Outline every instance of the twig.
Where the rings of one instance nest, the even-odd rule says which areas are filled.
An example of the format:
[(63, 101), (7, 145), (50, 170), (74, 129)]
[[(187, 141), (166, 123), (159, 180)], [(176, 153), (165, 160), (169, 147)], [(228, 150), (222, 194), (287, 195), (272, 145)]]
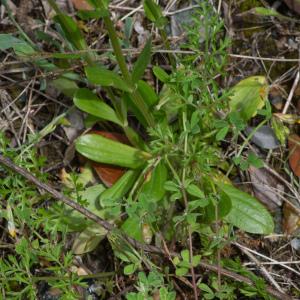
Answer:
[(300, 62), (300, 59), (290, 59), (282, 57), (282, 58), (277, 57), (271, 58), (273, 57), (262, 57), (256, 56), (240, 55), (238, 54), (230, 53), (229, 56), (235, 58), (249, 59), (256, 60), (270, 61), (277, 62)]
[(239, 247), (240, 250), (248, 256), (250, 260), (252, 260), (261, 271), (262, 273), (265, 277), (278, 291), (283, 292), (283, 291), (279, 285), (274, 279), (270, 273), (267, 270), (256, 257), (252, 254), (246, 249), (241, 247)]
[[(86, 217), (95, 222), (107, 230), (110, 231), (115, 228), (113, 225), (86, 209), (82, 207), (70, 199), (47, 184), (42, 182), (26, 170), (16, 165), (9, 159), (0, 154), (0, 163), (15, 172), (19, 174), (35, 185), (39, 188), (47, 192), (53, 196), (57, 200), (61, 201), (84, 215)], [(223, 268), (220, 269), (219, 267), (208, 263), (202, 260), (199, 265), (200, 267), (213, 272), (218, 273), (219, 270), (222, 275), (237, 281), (245, 283), (249, 285), (255, 284), (248, 278)], [(162, 255), (166, 255), (166, 253), (161, 249), (155, 246), (147, 245), (141, 243), (131, 238), (124, 235), (124, 239), (125, 239), (134, 247), (138, 249)], [(267, 292), (278, 299), (285, 300), (291, 300), (291, 297), (284, 293), (278, 291), (269, 286), (266, 287)], [(172, 257), (178, 256), (178, 254), (173, 252), (169, 252)]]
[(300, 74), (298, 70), (293, 84), (293, 85), (291, 89), (288, 97), (282, 112), (282, 114), (286, 114), (286, 113), (288, 109), (294, 94), (296, 88), (299, 82), (300, 76)]
[(282, 267), (290, 271), (299, 276), (300, 276), (300, 272), (292, 268), (285, 264), (281, 264), (281, 263), (269, 257), (251, 249), (247, 247), (236, 242), (231, 243), (241, 249), (243, 249), (242, 248), (247, 250), (252, 253), (265, 259), (272, 262), (276, 262)]
[[(223, 268), (220, 269), (222, 275), (232, 279), (236, 281), (245, 283), (251, 286), (253, 286), (254, 283), (248, 278)], [(278, 299), (285, 300), (292, 300), (293, 298), (286, 294), (278, 291), (267, 285), (266, 290), (267, 292)], [(217, 273), (219, 269), (218, 266), (212, 265), (205, 262), (201, 262), (201, 267), (214, 272)]]
[(49, 185), (42, 182), (26, 170), (16, 165), (9, 159), (0, 154), (0, 163), (26, 178), (26, 179), (34, 184), (39, 188), (47, 192), (53, 196), (57, 200), (59, 200), (82, 214), (89, 219), (95, 222), (104, 228), (109, 231), (115, 227), (113, 225), (91, 212), (70, 199), (64, 195), (53, 188)]

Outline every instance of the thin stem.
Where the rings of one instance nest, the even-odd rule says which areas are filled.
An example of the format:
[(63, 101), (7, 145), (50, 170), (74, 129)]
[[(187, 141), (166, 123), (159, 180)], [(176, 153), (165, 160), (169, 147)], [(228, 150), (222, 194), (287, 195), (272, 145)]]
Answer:
[(30, 38), (24, 31), (17, 22), (13, 16), (10, 8), (7, 3), (7, 0), (2, 0), (2, 3), (5, 7), (7, 11), (8, 15), (12, 22), (16, 27), (20, 33), (29, 44), (35, 49), (36, 49), (36, 47), (34, 43)]
[[(105, 272), (101, 273), (92, 274), (84, 275), (78, 275), (78, 278), (85, 279), (93, 279), (98, 278), (96, 279), (111, 277), (115, 275), (115, 272)], [(65, 280), (70, 277), (63, 275), (61, 276), (32, 276), (32, 279), (34, 282), (39, 281), (46, 281), (61, 280)]]
[[(258, 130), (260, 128), (269, 120), (265, 119), (246, 137), (239, 151), (236, 156), (239, 157), (243, 151), (245, 147), (249, 142), (253, 136)], [(232, 170), (234, 166), (234, 164), (232, 164), (228, 170), (226, 174), (226, 177), (228, 177)]]
[(134, 102), (137, 107), (143, 115), (149, 126), (154, 127), (155, 124), (153, 116), (149, 112), (149, 110), (146, 104), (140, 94), (136, 89), (132, 82), (130, 73), (129, 73), (126, 62), (124, 58), (120, 44), (118, 39), (117, 34), (112, 21), (111, 21), (110, 17), (104, 17), (104, 22), (108, 31), (109, 36), (115, 55), (122, 74), (126, 82), (132, 87), (133, 91), (132, 95), (131, 95)]
[(131, 77), (127, 67), (127, 65), (123, 55), (121, 47), (119, 43), (115, 28), (114, 27), (113, 23), (110, 18), (111, 17), (104, 17), (103, 19), (107, 29), (109, 35), (110, 41), (114, 50), (116, 58), (122, 74), (127, 83), (131, 84)]
[[(218, 268), (217, 277), (218, 290), (220, 291), (221, 287), (221, 252), (219, 246), (217, 249), (217, 264)], [(215, 213), (216, 221), (215, 219), (216, 225), (216, 231), (218, 236), (216, 237), (219, 238), (219, 233), (220, 229), (219, 222), (219, 203), (218, 203), (216, 204), (215, 205)], [(211, 181), (211, 184), (214, 195), (218, 194), (217, 193), (215, 186), (213, 181)]]
[[(192, 277), (192, 282), (195, 300), (199, 299), (198, 298), (198, 292), (196, 282), (196, 278), (194, 268), (192, 263), (193, 255), (193, 251), (192, 236), (191, 227), (189, 224), (188, 228), (189, 244), (189, 260)], [(188, 147), (188, 135), (186, 131), (186, 126), (187, 120), (186, 113), (187, 112), (183, 111), (182, 116), (183, 128), (185, 133), (184, 148), (184, 155), (188, 154), (187, 153)], [(186, 212), (188, 209), (188, 202), (187, 195), (184, 184), (185, 180), (186, 172), (185, 166), (183, 169), (181, 187), (185, 206)]]
[(169, 52), (167, 53), (170, 61), (170, 63), (173, 69), (177, 68), (176, 67), (176, 61), (171, 50), (170, 43), (167, 37), (167, 35), (164, 29), (160, 29), (160, 34), (162, 38), (166, 48)]

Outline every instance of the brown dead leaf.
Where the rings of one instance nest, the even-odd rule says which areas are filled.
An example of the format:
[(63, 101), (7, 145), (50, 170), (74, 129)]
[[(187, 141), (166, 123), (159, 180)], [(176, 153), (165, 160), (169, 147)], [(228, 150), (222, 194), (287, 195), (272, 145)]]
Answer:
[(293, 134), (288, 137), (289, 156), (289, 163), (291, 168), (293, 172), (296, 176), (300, 177), (300, 138), (298, 135), (294, 134)]
[[(103, 183), (108, 187), (110, 187), (125, 173), (126, 169), (116, 166), (112, 166), (107, 164), (99, 163), (92, 162), (92, 165), (97, 174)], [(126, 144), (130, 144), (127, 138), (123, 135), (119, 133), (114, 133), (102, 131), (94, 131), (94, 130), (89, 133), (91, 133), (98, 134), (106, 138), (120, 142)]]
[(282, 199), (280, 196), (284, 190), (284, 188), (277, 179), (272, 175), (264, 168), (255, 168), (254, 166), (250, 166), (248, 170), (251, 180), (253, 190), (255, 197), (261, 201), (265, 205), (266, 205), (269, 210), (273, 212), (282, 205)]
[(85, 0), (72, 0), (72, 2), (74, 6), (77, 10), (93, 10), (92, 6)]
[(291, 205), (287, 203), (284, 203), (283, 210), (283, 227), (285, 234), (289, 235), (294, 233), (300, 226), (300, 217), (299, 215)]

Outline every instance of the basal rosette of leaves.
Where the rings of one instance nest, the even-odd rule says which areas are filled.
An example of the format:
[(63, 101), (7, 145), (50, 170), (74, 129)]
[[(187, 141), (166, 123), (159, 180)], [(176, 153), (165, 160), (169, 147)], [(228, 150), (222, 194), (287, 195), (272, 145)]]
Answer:
[[(263, 234), (271, 233), (273, 229), (273, 221), (267, 210), (256, 199), (234, 187), (231, 183), (221, 184), (218, 175), (226, 170), (226, 161), (221, 159), (222, 151), (217, 142), (226, 136), (221, 136), (210, 135), (216, 128), (213, 123), (218, 122), (211, 95), (202, 92), (207, 85), (217, 89), (217, 84), (210, 78), (213, 71), (220, 72), (221, 66), (216, 67), (213, 62), (214, 54), (208, 59), (205, 66), (201, 68), (188, 64), (183, 64), (169, 74), (158, 66), (153, 67), (153, 72), (162, 85), (161, 93), (157, 94), (149, 84), (141, 80), (148, 63), (151, 59), (151, 41), (148, 41), (129, 74), (129, 80), (94, 63), (85, 68), (86, 77), (89, 82), (105, 89), (111, 89), (119, 101), (110, 98), (112, 106), (99, 99), (97, 95), (86, 89), (80, 89), (75, 93), (74, 104), (81, 110), (102, 120), (110, 121), (122, 127), (129, 140), (133, 140), (132, 136), (126, 132), (128, 112), (133, 112), (140, 123), (148, 130), (149, 136), (148, 141), (143, 141), (141, 137), (135, 139), (141, 141), (130, 146), (95, 135), (90, 134), (79, 137), (76, 142), (76, 151), (93, 161), (128, 168), (128, 172), (98, 198), (103, 208), (124, 204), (126, 208), (127, 218), (120, 220), (122, 229), (130, 236), (138, 240), (145, 241), (143, 228), (147, 227), (151, 235), (164, 226), (164, 216), (172, 205), (183, 204), (183, 189), (187, 189), (189, 206), (184, 209), (188, 212), (188, 217), (182, 217), (180, 211), (175, 211), (169, 220), (177, 224), (190, 224), (197, 232), (199, 223), (209, 224), (221, 219), (248, 232)], [(231, 91), (229, 105), (230, 109), (238, 114), (246, 122), (255, 115), (265, 104), (269, 86), (263, 76), (255, 76), (240, 81)], [(132, 96), (136, 91), (156, 124), (149, 127), (145, 118), (133, 101)], [(155, 16), (161, 19), (161, 12), (154, 11), (151, 15), (148, 11), (160, 9), (150, 1), (145, 1), (146, 16), (155, 23)], [(191, 186), (197, 187), (201, 193), (191, 193)], [(218, 103), (226, 108), (226, 101), (217, 98)], [(131, 180), (131, 174), (138, 174), (134, 181)], [(213, 34), (211, 43), (218, 43)], [(182, 180), (182, 169), (187, 176)], [(168, 186), (173, 182), (173, 190)], [(159, 27), (163, 26), (159, 20)], [(215, 210), (219, 210), (218, 216)]]
[[(190, 227), (193, 233), (213, 232), (211, 226), (222, 220), (224, 224), (232, 225), (250, 233), (267, 234), (272, 233), (274, 225), (271, 215), (257, 199), (235, 187), (225, 175), (230, 167), (220, 143), (230, 134), (235, 134), (239, 120), (245, 125), (266, 103), (268, 84), (263, 76), (250, 77), (241, 81), (230, 91), (222, 90), (214, 78), (227, 76), (224, 72), (229, 41), (221, 37), (222, 22), (210, 6), (203, 5), (195, 14), (193, 26), (187, 29), (187, 41), (183, 47), (193, 50), (195, 54), (168, 57), (172, 70), (168, 73), (157, 65), (152, 70), (160, 86), (159, 93), (142, 78), (152, 57), (151, 39), (147, 41), (131, 70), (122, 52), (119, 39), (109, 15), (109, 11), (106, 1), (88, 1), (94, 10), (82, 11), (77, 15), (83, 19), (103, 19), (118, 66), (114, 70), (98, 63), (96, 54), (89, 49), (83, 35), (74, 19), (61, 12), (54, 1), (49, 1), (56, 13), (54, 20), (59, 29), (59, 34), (67, 41), (65, 48), (45, 59), (36, 59), (36, 63), (51, 71), (59, 69), (55, 60), (67, 61), (69, 65), (78, 60), (84, 63), (84, 75), (66, 70), (54, 83), (63, 93), (73, 97), (74, 105), (81, 110), (99, 126), (108, 124), (116, 130), (125, 134), (131, 145), (124, 144), (93, 133), (83, 134), (75, 142), (76, 151), (91, 161), (127, 168), (125, 174), (111, 187), (106, 189), (101, 185), (86, 188), (82, 194), (88, 201), (88, 207), (97, 214), (116, 224), (129, 236), (139, 241), (151, 243), (158, 232), (163, 232), (167, 241), (176, 236), (180, 242), (186, 239), (186, 228)], [(82, 232), (72, 248), (78, 254), (93, 250), (107, 233), (87, 222), (81, 222), (84, 218), (70, 213), (68, 223), (83, 224), (76, 229)], [(159, 28), (165, 46), (169, 47), (165, 32), (166, 20), (159, 6), (153, 0), (148, 0), (144, 2), (145, 16)], [(12, 48), (29, 59), (31, 54), (37, 57), (42, 52), (31, 47), (26, 41), (7, 35), (0, 35), (0, 48)], [(118, 251), (114, 239), (110, 236), (110, 241), (117, 257), (128, 263), (127, 274), (135, 272), (141, 264), (138, 256)], [(206, 32), (206, 40), (204, 44), (199, 45), (199, 27)], [(139, 131), (130, 125), (129, 118), (133, 114), (135, 123), (143, 128)], [(228, 118), (219, 118), (219, 111), (228, 112)], [(99, 89), (107, 96), (104, 100), (98, 93)], [(8, 41), (5, 45), (1, 40)]]

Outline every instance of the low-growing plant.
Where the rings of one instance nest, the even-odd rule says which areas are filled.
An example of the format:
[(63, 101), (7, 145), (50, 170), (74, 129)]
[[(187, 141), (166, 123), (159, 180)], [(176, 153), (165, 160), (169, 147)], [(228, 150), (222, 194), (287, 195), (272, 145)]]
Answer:
[[(110, 123), (116, 132), (124, 132), (131, 145), (112, 140), (92, 132), (80, 136), (75, 142), (76, 151), (91, 161), (126, 168), (126, 172), (113, 186), (106, 189), (100, 184), (85, 188), (86, 180), (77, 191), (76, 178), (73, 182), (71, 196), (96, 214), (116, 224), (129, 236), (141, 242), (152, 243), (155, 237), (157, 246), (164, 240), (176, 240), (184, 250), (173, 262), (177, 276), (183, 276), (197, 267), (204, 256), (217, 261), (216, 255), (233, 233), (233, 225), (251, 233), (262, 234), (272, 233), (274, 227), (271, 215), (256, 199), (235, 187), (228, 177), (234, 166), (230, 166), (222, 148), (225, 137), (230, 136), (235, 141), (249, 119), (258, 113), (264, 116), (264, 122), (269, 121), (267, 111), (261, 111), (266, 103), (268, 85), (263, 77), (253, 77), (242, 81), (231, 90), (223, 89), (219, 84), (226, 75), (227, 51), (230, 41), (224, 36), (223, 23), (208, 3), (203, 2), (194, 14), (192, 26), (187, 27), (187, 39), (182, 48), (193, 50), (193, 54), (175, 55), (170, 51), (169, 60), (173, 70), (167, 72), (157, 64), (152, 70), (160, 87), (158, 93), (142, 78), (152, 56), (152, 46), (149, 38), (131, 70), (129, 68), (109, 12), (108, 1), (88, 0), (93, 10), (79, 12), (78, 16), (84, 20), (94, 18), (103, 20), (113, 51), (112, 63), (113, 69), (99, 63), (98, 54), (90, 49), (74, 19), (64, 14), (53, 0), (48, 1), (56, 13), (54, 20), (56, 28), (64, 43), (46, 59), (42, 57), (43, 52), (30, 46), (26, 41), (6, 36), (7, 41), (6, 48), (11, 47), (25, 58), (34, 57), (37, 65), (53, 72), (58, 71), (62, 74), (51, 83), (58, 87), (66, 94), (73, 97), (74, 105), (87, 114), (87, 123), (100, 126)], [(106, 234), (106, 230), (101, 230), (78, 213), (58, 205), (55, 210), (60, 221), (68, 224), (70, 230), (82, 231), (72, 249), (79, 254), (93, 250)], [(108, 236), (116, 256), (124, 261), (124, 273), (129, 275), (142, 268), (143, 261), (147, 267), (148, 258), (144, 258), (131, 247), (119, 243), (117, 234)], [(147, 18), (159, 29), (165, 46), (171, 50), (165, 29), (166, 20), (159, 6), (153, 0), (145, 0), (143, 4)], [(154, 273), (149, 274), (139, 273), (138, 295), (129, 294), (127, 299), (148, 299), (151, 295), (149, 288), (154, 286), (150, 279)], [(230, 288), (214, 290), (202, 282), (199, 286), (203, 291), (206, 299), (213, 297), (224, 299)], [(174, 295), (163, 284), (161, 279), (158, 285), (161, 299), (174, 299)], [(69, 70), (74, 61), (84, 67), (84, 75)], [(193, 238), (200, 240), (201, 245), (197, 253), (193, 253)], [(246, 160), (248, 164), (259, 164), (254, 154)], [(58, 60), (66, 65), (67, 72), (54, 63)], [(242, 149), (234, 162), (241, 166)], [(160, 268), (151, 263), (153, 268)], [(249, 98), (256, 100), (250, 103)]]
[[(38, 283), (43, 282), (53, 289), (57, 288), (61, 291), (62, 299), (77, 299), (77, 293), (74, 286), (84, 286), (85, 284), (76, 274), (71, 272), (71, 267), (73, 264), (73, 256), (71, 252), (67, 252), (65, 248), (67, 227), (63, 223), (55, 224), (56, 231), (51, 225), (51, 221), (48, 217), (47, 207), (43, 203), (47, 199), (45, 195), (39, 195), (34, 186), (28, 184), (24, 178), (19, 175), (4, 171), (1, 167), (0, 186), (1, 204), (0, 215), (6, 222), (8, 231), (3, 231), (1, 247), (2, 256), (0, 262), (0, 287), (2, 299), (36, 299), (39, 292)], [(25, 145), (20, 149), (13, 149), (9, 147), (8, 141), (1, 132), (0, 137), (0, 152), (12, 159), (19, 165), (29, 170), (41, 180), (45, 181), (47, 176), (39, 171), (44, 164), (44, 160), (37, 155), (35, 148)], [(13, 242), (11, 243), (4, 243), (5, 240)], [(42, 271), (36, 271), (42, 267)]]

